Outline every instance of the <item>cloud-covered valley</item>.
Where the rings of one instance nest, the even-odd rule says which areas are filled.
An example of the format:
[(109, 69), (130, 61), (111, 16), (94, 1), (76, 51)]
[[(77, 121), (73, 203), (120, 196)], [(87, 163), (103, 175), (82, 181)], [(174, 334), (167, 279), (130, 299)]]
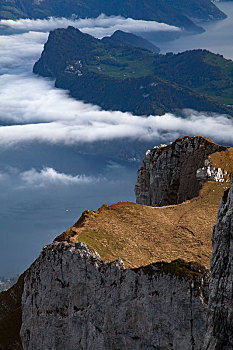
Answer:
[[(41, 31), (53, 27), (58, 24), (54, 18), (47, 21), (43, 20), (32, 21), (28, 20), (18, 21), (3, 21), (4, 25), (7, 22), (9, 26), (18, 26), (21, 30), (23, 26), (32, 31), (11, 35), (0, 36), (0, 101), (0, 120), (2, 124), (0, 131), (0, 145), (5, 147), (24, 142), (38, 141), (56, 144), (61, 143), (71, 145), (82, 143), (90, 143), (95, 141), (112, 140), (126, 138), (150, 141), (159, 139), (165, 141), (170, 141), (178, 136), (186, 134), (200, 134), (213, 138), (215, 141), (233, 143), (233, 122), (228, 116), (199, 113), (190, 110), (185, 112), (185, 119), (171, 114), (160, 116), (138, 117), (128, 113), (104, 111), (97, 106), (90, 105), (70, 98), (66, 91), (55, 88), (53, 81), (35, 76), (31, 73), (33, 64), (39, 57), (43, 48), (43, 44), (47, 39), (48, 33)], [(93, 20), (80, 20), (83, 27), (89, 25), (95, 30), (95, 25), (100, 26), (104, 23), (106, 31), (124, 21), (128, 24), (128, 20), (124, 20), (120, 18), (107, 18), (103, 16)], [(58, 20), (60, 25), (69, 24), (63, 19)], [(40, 28), (41, 32), (35, 31)]]
[(2, 20), (0, 23), (0, 28), (10, 31), (15, 31), (21, 32), (30, 31), (39, 31), (46, 32), (58, 28), (64, 28), (68, 26), (74, 26), (84, 32), (99, 38), (112, 35), (116, 30), (120, 30), (128, 32), (139, 33), (164, 32), (181, 32), (180, 28), (163, 23), (160, 23), (153, 21), (136, 20), (131, 18), (124, 18), (120, 16), (106, 16), (103, 14), (95, 18), (76, 19), (75, 17), (70, 19), (64, 18), (56, 18), (52, 17), (47, 20), (38, 19), (34, 20), (26, 19), (21, 19), (16, 21), (10, 20)]

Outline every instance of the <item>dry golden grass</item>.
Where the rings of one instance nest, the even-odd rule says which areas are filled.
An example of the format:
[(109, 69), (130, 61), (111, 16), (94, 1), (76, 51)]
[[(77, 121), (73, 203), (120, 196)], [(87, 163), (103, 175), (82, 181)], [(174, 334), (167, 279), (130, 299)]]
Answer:
[(178, 205), (162, 207), (150, 207), (128, 202), (120, 202), (111, 206), (103, 205), (98, 211), (86, 211), (76, 224), (57, 238), (58, 241), (64, 240), (70, 242), (82, 241), (101, 255), (102, 259), (112, 261), (121, 256), (127, 268), (128, 267), (137, 267), (158, 261), (170, 261), (176, 259), (181, 258), (187, 261), (195, 261), (209, 267), (211, 253), (212, 249), (211, 244), (211, 235), (213, 226), (216, 222), (217, 213), (220, 200), (223, 194), (224, 190), (228, 188), (230, 184), (224, 183), (208, 182), (203, 187), (198, 197)]
[[(103, 205), (98, 211), (85, 211), (75, 225), (59, 236), (55, 240), (73, 242), (82, 241), (100, 254), (103, 260), (113, 261), (120, 256), (127, 267), (138, 267), (160, 261), (168, 262), (172, 260), (179, 259), (196, 262), (209, 267), (211, 253), (212, 251), (211, 240), (212, 228), (215, 223), (220, 200), (225, 190), (230, 187), (230, 181), (225, 183), (209, 182), (205, 183), (197, 197), (178, 205), (162, 207), (149, 207), (129, 202), (120, 202), (111, 206)], [(21, 325), (21, 298), (23, 290), (24, 273), (15, 285), (7, 291), (0, 293), (0, 349), (8, 349), (21, 350), (22, 346), (19, 334)], [(211, 164), (217, 168), (222, 168), (228, 172), (227, 181), (233, 173), (233, 148), (224, 149), (209, 156)], [(184, 268), (186, 275), (191, 273), (184, 262), (177, 262), (169, 265), (163, 264), (170, 274), (173, 269), (183, 274)]]
[[(111, 206), (103, 205), (98, 211), (85, 211), (81, 217), (75, 225), (55, 239), (58, 241), (64, 241), (73, 242), (81, 241), (85, 243), (100, 254), (103, 260), (113, 261), (120, 256), (127, 267), (138, 267), (159, 261), (169, 261), (182, 258), (187, 261), (194, 261), (209, 267), (212, 248), (211, 241), (211, 237), (213, 226), (216, 222), (218, 208), (220, 200), (225, 190), (230, 187), (230, 178), (233, 173), (233, 148), (220, 147), (221, 151), (213, 153), (209, 157), (211, 164), (217, 168), (221, 168), (227, 171), (226, 182), (222, 183), (216, 182), (208, 182), (203, 185), (198, 197), (192, 199), (181, 204), (163, 207), (150, 207), (128, 202), (120, 202)], [(211, 140), (206, 139), (206, 141), (213, 143)], [(172, 144), (166, 147), (172, 147)]]

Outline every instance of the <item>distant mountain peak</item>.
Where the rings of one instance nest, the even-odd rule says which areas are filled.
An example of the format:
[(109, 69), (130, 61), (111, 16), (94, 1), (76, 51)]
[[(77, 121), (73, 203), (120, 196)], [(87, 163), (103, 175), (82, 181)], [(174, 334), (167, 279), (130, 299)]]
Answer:
[(137, 35), (119, 30), (117, 30), (109, 37), (104, 37), (102, 40), (103, 42), (113, 44), (122, 45), (141, 48), (148, 50), (152, 52), (159, 53), (160, 49), (156, 46), (147, 40)]
[[(233, 149), (221, 146), (204, 137), (198, 136), (187, 136), (179, 139), (167, 146), (155, 147), (154, 149), (147, 151), (138, 172), (137, 182), (135, 187), (136, 201), (140, 204), (155, 206), (174, 205), (197, 197), (204, 183), (211, 181), (222, 183), (230, 183), (233, 172)], [(223, 161), (226, 157), (227, 161)]]
[[(71, 27), (67, 29), (57, 29), (51, 32), (40, 59), (34, 64), (33, 72), (43, 76), (55, 78), (57, 87), (68, 89), (73, 97), (86, 102), (98, 105), (107, 110), (118, 110), (139, 115), (160, 115), (166, 112), (173, 112), (179, 109), (190, 108), (199, 111), (207, 111), (219, 113), (233, 114), (232, 110), (228, 105), (219, 103), (206, 94), (211, 84), (203, 91), (197, 90), (201, 87), (206, 77), (214, 87), (216, 76), (217, 84), (221, 84), (221, 77), (225, 80), (227, 84), (231, 84), (231, 72), (233, 63), (226, 60), (212, 64), (209, 60), (204, 61), (205, 57), (198, 60), (198, 63), (190, 58), (190, 54), (183, 54), (180, 63), (178, 55), (159, 55), (137, 47), (125, 45), (125, 41), (135, 45), (139, 41), (145, 45), (145, 41), (133, 34), (119, 32), (111, 37), (100, 40), (81, 32), (77, 29)], [(203, 63), (205, 69), (200, 66), (199, 62)], [(118, 42), (113, 41), (117, 35)], [(194, 80), (196, 85), (191, 85)], [(183, 65), (182, 70), (178, 68)], [(180, 79), (181, 83), (175, 80)]]

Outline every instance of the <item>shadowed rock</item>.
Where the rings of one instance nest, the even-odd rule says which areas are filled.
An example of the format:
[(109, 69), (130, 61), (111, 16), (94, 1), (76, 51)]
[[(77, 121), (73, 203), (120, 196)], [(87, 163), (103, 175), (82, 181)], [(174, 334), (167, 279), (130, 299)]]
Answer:
[(211, 261), (211, 271), (210, 294), (208, 317), (208, 329), (203, 350), (233, 350), (233, 284), (233, 186), (230, 191), (226, 191), (221, 201), (218, 214), (217, 223), (214, 229), (212, 238), (213, 246), (213, 251)]
[(136, 203), (153, 206), (161, 206), (178, 204), (197, 196), (204, 182), (211, 181), (223, 182), (228, 181), (227, 172), (223, 169), (217, 168), (211, 164), (209, 157), (213, 153), (226, 151), (227, 147), (218, 145), (211, 141), (205, 138), (197, 136), (192, 137), (189, 136), (180, 138), (168, 146), (162, 145), (147, 152), (138, 171), (137, 180), (135, 188), (136, 199)]

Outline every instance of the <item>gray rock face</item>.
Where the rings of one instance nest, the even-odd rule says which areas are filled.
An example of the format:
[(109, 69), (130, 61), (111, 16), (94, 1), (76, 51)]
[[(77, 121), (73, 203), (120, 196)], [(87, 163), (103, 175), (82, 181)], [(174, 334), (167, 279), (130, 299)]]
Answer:
[(24, 350), (153, 350), (196, 350), (201, 349), (206, 328), (206, 299), (208, 275), (199, 265), (178, 261), (170, 263), (158, 263), (136, 269), (130, 269), (124, 270), (121, 259), (114, 263), (107, 263), (100, 260), (98, 254), (92, 252), (83, 244), (55, 243), (45, 247), (40, 256), (29, 270), (26, 276), (22, 304), (22, 321), (21, 336)]
[(197, 196), (202, 184), (207, 181), (224, 181), (224, 173), (220, 168), (216, 169), (209, 164), (208, 156), (217, 151), (223, 151), (228, 148), (220, 146), (202, 137), (185, 137), (177, 140), (169, 146), (162, 145), (147, 152), (138, 171), (137, 180), (135, 188), (136, 199), (136, 203), (153, 206), (159, 206), (177, 204)]
[(220, 204), (218, 215), (217, 223), (214, 229), (212, 238), (213, 250), (211, 261), (211, 271), (210, 294), (208, 317), (208, 329), (203, 350), (233, 350), (233, 186), (228, 193), (226, 192)]

